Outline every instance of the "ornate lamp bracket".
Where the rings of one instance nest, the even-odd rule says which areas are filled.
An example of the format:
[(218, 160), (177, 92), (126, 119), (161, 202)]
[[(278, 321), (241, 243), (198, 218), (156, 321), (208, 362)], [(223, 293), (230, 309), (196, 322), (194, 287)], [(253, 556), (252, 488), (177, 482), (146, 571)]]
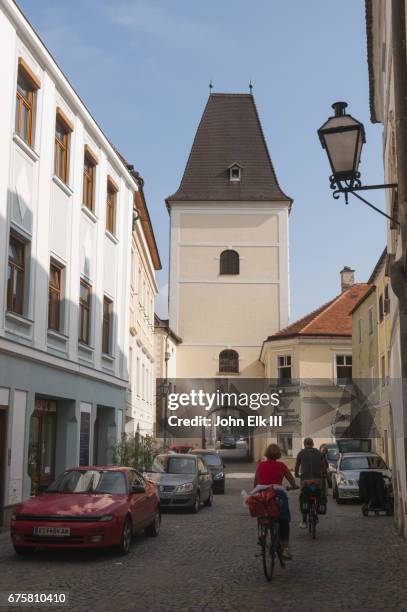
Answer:
[(369, 202), (356, 192), (362, 191), (384, 189), (397, 189), (397, 183), (371, 185), (363, 186), (360, 179), (360, 173), (356, 172), (352, 178), (343, 180), (339, 179), (334, 175), (330, 175), (330, 187), (333, 191), (333, 199), (339, 199), (340, 195), (344, 193), (345, 200), (345, 204), (349, 205), (349, 194), (350, 194), (357, 198), (374, 210), (394, 223), (399, 225), (399, 221), (378, 208)]

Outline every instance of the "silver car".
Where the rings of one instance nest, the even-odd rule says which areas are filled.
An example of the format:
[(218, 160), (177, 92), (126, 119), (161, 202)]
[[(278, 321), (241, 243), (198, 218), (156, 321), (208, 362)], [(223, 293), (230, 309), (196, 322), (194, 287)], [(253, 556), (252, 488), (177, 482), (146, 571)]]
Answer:
[(153, 481), (157, 484), (160, 497), (160, 508), (189, 508), (192, 512), (197, 513), (202, 503), (207, 506), (211, 506), (213, 499), (213, 478), (207, 464), (202, 457), (190, 454), (163, 454), (156, 456), (150, 470), (145, 473), (146, 478)]
[(340, 455), (335, 472), (332, 475), (332, 493), (338, 504), (343, 503), (348, 499), (359, 499), (359, 479), (361, 471), (372, 470), (382, 472), (386, 482), (391, 482), (391, 471), (383, 460), (381, 456), (370, 452), (357, 452), (353, 453), (345, 453)]

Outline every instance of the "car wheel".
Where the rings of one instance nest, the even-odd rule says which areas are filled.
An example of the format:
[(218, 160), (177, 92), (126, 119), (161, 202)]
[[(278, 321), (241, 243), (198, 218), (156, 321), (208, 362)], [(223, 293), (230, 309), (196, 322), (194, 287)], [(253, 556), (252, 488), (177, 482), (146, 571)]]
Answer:
[(17, 546), (15, 544), (14, 549), (16, 554), (21, 555), (29, 555), (33, 553), (34, 553), (35, 549), (34, 547), (31, 547)]
[(213, 490), (211, 486), (209, 495), (207, 499), (204, 503), (205, 506), (208, 507), (212, 506), (213, 500)]
[(126, 517), (123, 527), (120, 543), (117, 548), (117, 552), (122, 555), (126, 555), (129, 553), (133, 534), (132, 523), (130, 518)]
[(191, 509), (192, 513), (196, 514), (199, 512), (200, 508), (200, 502), (201, 504), (200, 495), (198, 491), (195, 496), (193, 505)]
[(145, 530), (146, 535), (150, 537), (157, 537), (160, 531), (161, 523), (161, 513), (159, 508), (158, 507), (152, 522)]

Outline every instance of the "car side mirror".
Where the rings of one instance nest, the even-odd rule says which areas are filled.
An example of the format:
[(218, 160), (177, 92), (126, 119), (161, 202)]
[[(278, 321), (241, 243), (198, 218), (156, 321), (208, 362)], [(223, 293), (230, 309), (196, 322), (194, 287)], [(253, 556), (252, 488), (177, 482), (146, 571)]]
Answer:
[(139, 484), (133, 484), (130, 491), (133, 494), (141, 494), (145, 493), (145, 487)]

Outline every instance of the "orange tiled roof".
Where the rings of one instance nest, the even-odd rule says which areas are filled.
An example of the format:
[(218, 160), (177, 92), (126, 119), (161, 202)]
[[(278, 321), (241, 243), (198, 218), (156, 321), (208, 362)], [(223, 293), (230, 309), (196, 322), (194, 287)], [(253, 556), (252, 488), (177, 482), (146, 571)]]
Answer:
[(366, 283), (357, 283), (336, 297), (319, 308), (274, 334), (268, 337), (266, 341), (278, 340), (286, 337), (305, 336), (338, 336), (351, 337), (352, 333), (352, 317), (351, 312), (355, 305), (365, 294), (370, 289), (370, 285)]

